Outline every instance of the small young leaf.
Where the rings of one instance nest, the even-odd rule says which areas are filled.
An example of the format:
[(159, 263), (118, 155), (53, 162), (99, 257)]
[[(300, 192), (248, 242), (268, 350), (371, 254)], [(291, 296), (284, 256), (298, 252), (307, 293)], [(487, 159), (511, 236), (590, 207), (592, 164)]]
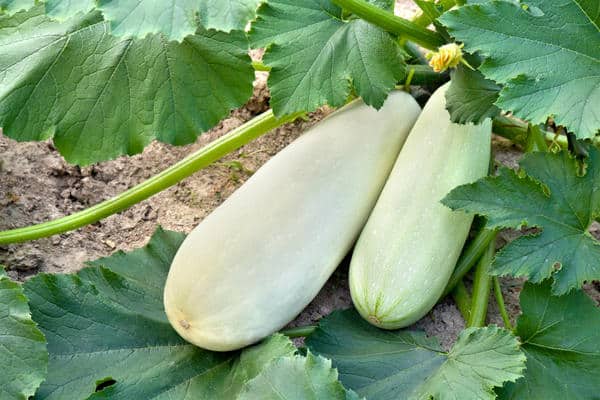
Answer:
[(269, 85), (272, 95), (271, 104), (276, 115), (286, 115), (302, 111), (311, 111), (322, 105), (340, 106), (344, 104), (353, 87), (366, 103), (377, 108), (382, 106), (388, 94), (403, 76), (405, 67), (402, 50), (394, 37), (381, 29), (360, 19), (343, 20), (341, 9), (327, 0), (310, 0), (301, 2), (294, 0), (271, 0), (260, 7), (257, 20), (253, 25), (250, 34), (251, 43), (254, 48), (267, 47), (264, 63), (272, 68), (269, 77)]
[(368, 324), (353, 309), (334, 313), (320, 321), (319, 328), (307, 340), (307, 345), (312, 351), (332, 359), (335, 367), (339, 370), (341, 383), (370, 400), (395, 400), (399, 398), (412, 400), (441, 399), (494, 399), (492, 389), (508, 381), (514, 381), (520, 377), (524, 368), (525, 358), (519, 347), (517, 339), (509, 332), (494, 326), (483, 328), (469, 328), (461, 333), (457, 342), (448, 354), (442, 352), (436, 339), (425, 337), (424, 333), (405, 331), (383, 331)]
[(447, 195), (443, 203), (454, 209), (477, 213), (488, 218), (488, 228), (517, 228), (524, 225), (543, 229), (541, 233), (522, 237), (510, 243), (498, 253), (492, 265), (492, 273), (499, 275), (526, 276), (534, 282), (540, 282), (550, 277), (554, 277), (553, 293), (559, 295), (581, 286), (584, 282), (600, 279), (600, 243), (587, 232), (594, 219), (600, 215), (600, 150), (590, 147), (586, 174), (580, 177), (577, 161), (564, 151), (558, 154), (546, 153), (528, 153), (519, 164), (529, 176), (521, 177), (514, 171), (504, 168), (497, 177), (486, 177), (474, 183), (458, 187)]
[(499, 398), (505, 400), (527, 399), (532, 400), (562, 399), (577, 400), (597, 399), (600, 391), (600, 310), (586, 294), (578, 290), (560, 297), (552, 296), (549, 281), (538, 286), (527, 282), (520, 296), (521, 308), (523, 313), (518, 319), (516, 333), (523, 342), (522, 348), (527, 357), (527, 368), (523, 378), (507, 385), (501, 390)]
[[(159, 229), (145, 248), (99, 260), (77, 274), (69, 275), (53, 275), (41, 274), (29, 280), (24, 286), (29, 299), (33, 317), (47, 337), (50, 357), (48, 378), (39, 389), (35, 399), (79, 400), (84, 399), (171, 399), (190, 398), (224, 400), (235, 399), (245, 382), (257, 375), (270, 360), (294, 354), (295, 348), (290, 340), (282, 335), (274, 335), (261, 343), (240, 352), (216, 353), (201, 349), (186, 342), (171, 328), (163, 309), (162, 290), (171, 261), (185, 235)], [(101, 391), (95, 392), (100, 383)], [(111, 384), (102, 387), (103, 382)]]
[(247, 383), (237, 400), (295, 400), (316, 399), (339, 400), (359, 400), (358, 396), (351, 391), (347, 391), (339, 381), (337, 371), (331, 367), (331, 361), (319, 356), (315, 356), (309, 351), (306, 357), (299, 355), (277, 359), (266, 367), (262, 371), (257, 377)]
[(27, 300), (20, 285), (7, 277), (2, 266), (0, 266), (0, 365), (2, 365), (2, 372), (0, 376), (0, 399), (26, 399), (33, 395), (38, 387), (45, 378), (47, 370), (48, 354), (44, 336), (32, 320)]
[(592, 138), (600, 128), (600, 113), (597, 108), (600, 103), (600, 17), (597, 0), (529, 0), (525, 2), (511, 1), (491, 1), (464, 6), (446, 13), (439, 19), (454, 37), (465, 44), (465, 49), (472, 53), (478, 52), (486, 58), (479, 69), (487, 78), (504, 85), (495, 104), (501, 109), (511, 111), (517, 116), (535, 124), (544, 123), (548, 116), (552, 116), (557, 124), (565, 126), (580, 138)]
[(490, 80), (484, 78), (480, 72), (471, 70), (460, 64), (456, 69), (451, 72), (451, 84), (446, 93), (446, 106), (453, 122), (464, 124), (470, 122), (478, 124), (487, 118), (494, 118), (500, 111), (494, 103), (498, 97), (500, 87)]

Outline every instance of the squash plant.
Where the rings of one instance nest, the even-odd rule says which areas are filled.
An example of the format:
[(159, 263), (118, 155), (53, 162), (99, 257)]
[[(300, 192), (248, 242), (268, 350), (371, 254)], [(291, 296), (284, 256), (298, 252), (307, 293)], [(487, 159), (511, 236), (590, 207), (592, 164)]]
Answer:
[[(277, 398), (296, 399), (594, 399), (600, 392), (600, 310), (581, 288), (585, 283), (600, 280), (600, 244), (588, 231), (600, 212), (600, 152), (596, 147), (600, 124), (600, 6), (596, 0), (415, 0), (423, 12), (411, 21), (393, 15), (393, 0), (254, 0), (124, 1), (0, 0), (0, 126), (4, 135), (20, 141), (51, 139), (68, 162), (85, 165), (139, 152), (154, 139), (178, 145), (190, 142), (250, 98), (255, 69), (268, 71), (271, 109), (136, 187), (79, 213), (29, 227), (0, 232), (0, 245), (32, 240), (76, 229), (118, 212), (173, 185), (262, 134), (322, 106), (341, 107), (355, 97), (380, 110), (393, 89), (422, 86), (431, 91), (451, 78), (445, 99), (450, 118), (458, 124), (491, 124), (494, 132), (518, 144), (526, 151), (518, 171), (508, 169), (451, 190), (441, 203), (458, 213), (469, 212), (485, 216), (485, 224), (461, 253), (443, 294), (452, 294), (468, 325), (448, 352), (435, 339), (410, 329), (385, 331), (366, 323), (355, 310), (337, 311), (313, 326), (275, 333), (255, 345), (231, 352), (213, 352), (189, 344), (172, 329), (163, 306), (163, 291), (170, 265), (185, 235), (158, 229), (146, 247), (94, 261), (76, 274), (39, 274), (20, 285), (0, 272), (0, 359), (6, 370), (0, 377), (0, 399), (266, 399)], [(498, 275), (527, 277), (520, 299), (522, 313), (513, 327), (504, 307)], [(494, 255), (493, 239), (500, 228), (535, 227), (535, 231), (510, 243)], [(504, 316), (505, 328), (484, 325), (491, 288)], [(462, 277), (475, 266), (472, 295), (465, 288)], [(265, 48), (263, 62), (252, 62), (247, 49)], [(305, 337), (305, 347), (295, 348), (290, 337)], [(418, 46), (429, 51), (430, 67)]]

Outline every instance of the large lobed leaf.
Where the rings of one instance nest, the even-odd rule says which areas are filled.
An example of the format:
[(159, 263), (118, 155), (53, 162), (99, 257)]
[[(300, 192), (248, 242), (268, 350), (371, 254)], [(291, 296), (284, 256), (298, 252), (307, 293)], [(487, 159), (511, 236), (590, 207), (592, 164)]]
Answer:
[(37, 388), (44, 379), (47, 371), (48, 355), (44, 336), (32, 320), (27, 300), (20, 285), (7, 277), (1, 265), (0, 267), (0, 365), (2, 365), (2, 372), (0, 376), (0, 399), (27, 399), (34, 394)]
[(341, 383), (370, 400), (391, 400), (402, 399), (428, 400), (432, 398), (437, 400), (494, 399), (493, 388), (501, 386), (508, 381), (514, 381), (520, 377), (524, 368), (525, 357), (519, 349), (518, 340), (509, 332), (494, 326), (485, 328), (470, 328), (463, 331), (449, 353), (443, 353), (436, 339), (426, 338), (422, 333), (406, 331), (383, 331), (368, 324), (353, 310), (335, 312), (321, 320), (318, 329), (306, 342), (312, 351), (332, 359), (335, 367), (339, 370)]
[(521, 399), (534, 400), (562, 399), (577, 400), (597, 399), (600, 393), (600, 310), (588, 296), (578, 290), (560, 297), (552, 296), (550, 284), (547, 282), (541, 285), (526, 283), (520, 297), (522, 313), (518, 320), (516, 332), (523, 342), (522, 348), (527, 357), (527, 368), (523, 378), (514, 383), (509, 384), (501, 390), (499, 398), (505, 400), (517, 400)]
[[(264, 0), (170, 0), (164, 1), (140, 0), (46, 0), (41, 2), (45, 7), (45, 11), (48, 16), (60, 20), (68, 19), (78, 14), (87, 12), (97, 7), (103, 14), (105, 19), (110, 22), (111, 33), (116, 36), (132, 36), (141, 38), (149, 34), (164, 34), (168, 40), (182, 41), (186, 36), (194, 34), (199, 27), (199, 20), (203, 28), (227, 32), (234, 30), (244, 30), (248, 22), (255, 18), (257, 6)], [(35, 0), (0, 0), (0, 10), (4, 10), (6, 14), (11, 15), (19, 11), (31, 9), (35, 4)]]
[(559, 295), (581, 286), (584, 282), (600, 279), (600, 245), (587, 230), (600, 212), (600, 150), (590, 147), (586, 175), (578, 176), (578, 163), (565, 151), (558, 154), (546, 153), (529, 153), (519, 163), (528, 176), (522, 177), (512, 170), (504, 168), (497, 177), (486, 177), (474, 183), (458, 187), (448, 194), (442, 202), (453, 209), (477, 213), (486, 216), (489, 228), (517, 228), (523, 225), (542, 229), (541, 233), (524, 236), (512, 242), (497, 254), (490, 271), (498, 275), (526, 276), (534, 282), (541, 282), (550, 277), (554, 277), (553, 293)]
[[(327, 0), (307, 0), (300, 2), (293, 0), (271, 0), (259, 9), (257, 21), (253, 24), (250, 36), (252, 47), (267, 47), (263, 62), (270, 67), (269, 86), (272, 94), (271, 105), (276, 115), (285, 115), (303, 111), (311, 111), (324, 104), (335, 106), (343, 105), (353, 89), (368, 104), (378, 108), (382, 106), (388, 94), (403, 76), (405, 67), (402, 50), (393, 36), (379, 28), (359, 19), (343, 20), (342, 9)], [(374, 2), (381, 6), (388, 6), (383, 2)]]
[(44, 15), (43, 5), (28, 12), (0, 18), (0, 123), (5, 135), (18, 140), (42, 140), (52, 137), (61, 154), (70, 162), (84, 164), (115, 158), (120, 155), (138, 153), (155, 138), (168, 143), (179, 145), (193, 142), (200, 132), (210, 129), (233, 109), (245, 103), (252, 93), (253, 74), (244, 34), (239, 32), (228, 34), (200, 29), (195, 35), (189, 36), (181, 43), (170, 42), (160, 35), (152, 35), (144, 39), (116, 38), (110, 34), (108, 25), (98, 12), (83, 14), (61, 23), (54, 22)]
[[(159, 229), (146, 247), (127, 254), (122, 253), (94, 262), (92, 266), (72, 275), (37, 275), (24, 285), (34, 319), (46, 336), (50, 355), (48, 376), (36, 395), (37, 399), (165, 399), (234, 399), (247, 381), (255, 377), (270, 360), (294, 354), (295, 349), (289, 339), (281, 335), (275, 335), (258, 345), (239, 352), (217, 353), (200, 349), (182, 340), (171, 327), (163, 310), (162, 291), (171, 260), (185, 235)], [(114, 383), (95, 393), (97, 384)]]
[(565, 126), (582, 138), (592, 138), (600, 128), (600, 5), (597, 0), (529, 0), (525, 2), (492, 0), (494, 1), (476, 1), (471, 4), (446, 13), (439, 19), (454, 37), (465, 43), (465, 50), (481, 53), (486, 59), (479, 69), (487, 78), (504, 85), (495, 104), (503, 110), (511, 111), (517, 116), (536, 124), (544, 122), (552, 114), (556, 123)]

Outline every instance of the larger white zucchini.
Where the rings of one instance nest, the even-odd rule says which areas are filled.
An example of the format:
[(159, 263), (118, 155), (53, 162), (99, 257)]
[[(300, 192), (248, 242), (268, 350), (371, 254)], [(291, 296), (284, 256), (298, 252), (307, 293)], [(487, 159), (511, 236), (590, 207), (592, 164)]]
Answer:
[(452, 124), (445, 108), (445, 85), (433, 94), (412, 130), (353, 252), (349, 275), (351, 294), (355, 306), (363, 317), (376, 326), (388, 329), (404, 327), (423, 317), (437, 302), (448, 281), (467, 236), (473, 216), (460, 212), (454, 212), (439, 202), (454, 187), (474, 181), (486, 175), (490, 159), (491, 121), (487, 121), (479, 126)]
[(377, 111), (357, 101), (334, 113), (302, 136), (260, 168), (251, 178), (193, 230), (183, 243), (173, 261), (166, 283), (164, 294), (165, 309), (171, 324), (184, 339), (201, 347), (218, 351), (234, 350), (255, 342), (286, 325), (313, 299), (355, 241), (371, 210), (406, 138), (420, 111), (419, 107), (411, 96), (402, 92), (395, 92), (390, 95), (382, 109)]

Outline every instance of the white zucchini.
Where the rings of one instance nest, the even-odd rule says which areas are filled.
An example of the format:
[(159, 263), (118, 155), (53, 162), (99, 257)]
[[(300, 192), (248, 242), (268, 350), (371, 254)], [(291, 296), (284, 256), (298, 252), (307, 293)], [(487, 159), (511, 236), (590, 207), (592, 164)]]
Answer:
[(439, 202), (454, 187), (474, 181), (487, 174), (490, 158), (491, 124), (489, 119), (480, 125), (460, 125), (452, 123), (445, 107), (446, 84), (432, 95), (410, 133), (353, 252), (349, 275), (351, 293), (354, 304), (362, 316), (374, 325), (387, 329), (403, 328), (423, 317), (438, 301), (449, 279), (467, 237), (473, 216), (462, 212), (454, 212)]
[(332, 114), (271, 159), (219, 207), (199, 224), (185, 240), (174, 258), (166, 283), (164, 294), (165, 309), (171, 324), (184, 339), (201, 347), (217, 351), (234, 350), (256, 342), (286, 325), (314, 298), (357, 238), (371, 210), (405, 140), (420, 111), (419, 107), (411, 96), (402, 92), (395, 92), (390, 95), (382, 109), (377, 111), (357, 101)]

